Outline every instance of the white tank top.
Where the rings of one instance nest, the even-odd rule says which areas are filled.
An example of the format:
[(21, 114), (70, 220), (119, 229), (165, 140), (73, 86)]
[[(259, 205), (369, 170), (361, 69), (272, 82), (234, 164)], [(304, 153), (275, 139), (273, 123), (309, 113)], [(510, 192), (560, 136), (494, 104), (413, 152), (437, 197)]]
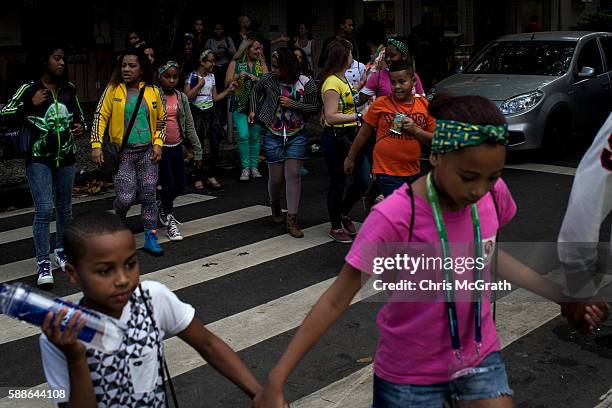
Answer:
[(300, 40), (296, 41), (295, 46), (302, 49), (306, 55), (307, 58), (309, 62), (311, 69), (315, 70), (314, 69), (312, 58), (312, 40), (308, 40), (307, 44), (304, 48), (299, 45), (299, 41)]

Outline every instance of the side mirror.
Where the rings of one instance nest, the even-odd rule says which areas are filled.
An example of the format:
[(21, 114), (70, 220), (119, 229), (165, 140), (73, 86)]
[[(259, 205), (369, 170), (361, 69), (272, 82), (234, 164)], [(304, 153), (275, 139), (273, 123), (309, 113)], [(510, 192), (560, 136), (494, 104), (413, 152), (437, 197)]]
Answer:
[(581, 78), (591, 78), (595, 77), (595, 69), (591, 67), (585, 66), (584, 65), (578, 73), (578, 77)]

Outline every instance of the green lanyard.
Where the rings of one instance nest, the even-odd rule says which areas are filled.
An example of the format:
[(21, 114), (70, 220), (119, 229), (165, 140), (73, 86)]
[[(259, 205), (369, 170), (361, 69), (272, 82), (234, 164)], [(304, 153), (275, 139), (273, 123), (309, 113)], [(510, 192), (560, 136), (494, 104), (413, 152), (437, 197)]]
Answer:
[[(443, 259), (444, 276), (450, 287), (445, 291), (446, 305), (449, 323), (449, 329), (454, 353), (457, 358), (461, 360), (461, 348), (456, 306), (455, 302), (453, 270), (446, 267), (447, 264), (446, 259), (451, 259), (450, 247), (437, 192), (433, 184), (431, 171), (427, 176), (426, 183), (428, 200), (432, 207), (434, 219), (438, 236), (440, 241)], [(475, 259), (482, 258), (482, 241), (480, 224), (477, 205), (472, 203), (471, 210), (474, 237), (475, 255)], [(482, 303), (480, 291), (475, 290), (475, 339), (477, 352), (479, 355), (482, 339), (481, 313)], [(482, 270), (477, 265), (476, 261), (474, 275), (476, 281), (480, 280)]]

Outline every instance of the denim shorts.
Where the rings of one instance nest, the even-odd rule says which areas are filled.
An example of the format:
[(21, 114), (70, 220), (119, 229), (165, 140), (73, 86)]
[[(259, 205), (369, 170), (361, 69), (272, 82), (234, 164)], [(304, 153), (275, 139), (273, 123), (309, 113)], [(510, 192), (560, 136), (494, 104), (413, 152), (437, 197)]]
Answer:
[(470, 373), (450, 382), (428, 385), (395, 384), (386, 381), (375, 375), (374, 380), (373, 401), (372, 408), (441, 408), (446, 400), (450, 399), (459, 400), (480, 400), (496, 398), (504, 395), (512, 396), (513, 392), (509, 387), (504, 362), (499, 352), (494, 352), (487, 356), (476, 368), (472, 369)]
[(267, 128), (264, 134), (263, 145), (267, 163), (274, 163), (281, 162), (287, 159), (295, 159), (304, 160), (308, 157), (307, 153), (308, 139), (304, 130), (302, 130), (291, 136), (287, 137), (286, 142), (283, 137), (272, 134)]

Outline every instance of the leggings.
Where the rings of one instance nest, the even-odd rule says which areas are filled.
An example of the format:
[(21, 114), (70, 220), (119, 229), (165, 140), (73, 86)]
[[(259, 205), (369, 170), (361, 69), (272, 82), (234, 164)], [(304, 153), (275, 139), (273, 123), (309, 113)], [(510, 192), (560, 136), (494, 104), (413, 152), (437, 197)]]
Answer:
[(114, 177), (114, 183), (116, 194), (114, 205), (115, 212), (122, 218), (126, 217), (127, 212), (132, 205), (136, 203), (138, 191), (140, 193), (141, 203), (141, 213), (143, 224), (145, 230), (153, 230), (157, 228), (156, 188), (158, 173), (158, 164), (151, 161), (152, 146), (134, 148), (126, 147), (121, 157), (118, 171)]
[(269, 174), (268, 189), (271, 202), (279, 201), (284, 178), (286, 191), (287, 208), (289, 214), (298, 214), (301, 189), (301, 180), (300, 171), (303, 161), (295, 159), (286, 159), (284, 162), (268, 163)]
[(260, 147), (260, 126), (255, 124), (248, 124), (248, 115), (235, 111), (232, 114), (234, 124), (237, 129), (237, 146), (241, 161), (242, 169), (248, 169), (257, 168), (259, 159)]
[[(192, 107), (191, 109), (194, 120), (195, 128), (202, 147), (204, 146), (204, 142), (207, 138), (209, 142), (210, 151), (208, 163), (208, 177), (215, 177), (217, 172), (217, 166), (219, 159), (219, 147), (224, 134), (224, 130), (220, 123), (217, 112), (214, 107), (206, 110), (202, 110), (196, 107)], [(198, 178), (203, 179), (203, 172), (199, 172)]]
[(173, 211), (173, 202), (183, 191), (186, 185), (185, 174), (185, 167), (182, 144), (170, 147), (164, 146), (161, 160), (159, 164), (159, 184), (162, 188), (159, 195), (165, 213), (170, 215)]
[[(363, 167), (366, 163), (362, 154), (356, 157), (353, 173), (353, 181), (345, 193), (346, 181), (346, 175), (344, 172), (344, 161), (348, 154), (356, 129), (344, 129), (340, 130), (329, 127), (325, 127), (323, 131), (322, 142), (322, 149), (328, 169), (329, 181), (327, 204), (331, 223), (333, 229), (339, 229), (342, 227), (341, 220), (341, 215), (348, 216), (352, 208), (367, 190), (369, 181), (367, 172), (363, 171)], [(354, 134), (343, 137), (335, 133), (342, 131)]]

